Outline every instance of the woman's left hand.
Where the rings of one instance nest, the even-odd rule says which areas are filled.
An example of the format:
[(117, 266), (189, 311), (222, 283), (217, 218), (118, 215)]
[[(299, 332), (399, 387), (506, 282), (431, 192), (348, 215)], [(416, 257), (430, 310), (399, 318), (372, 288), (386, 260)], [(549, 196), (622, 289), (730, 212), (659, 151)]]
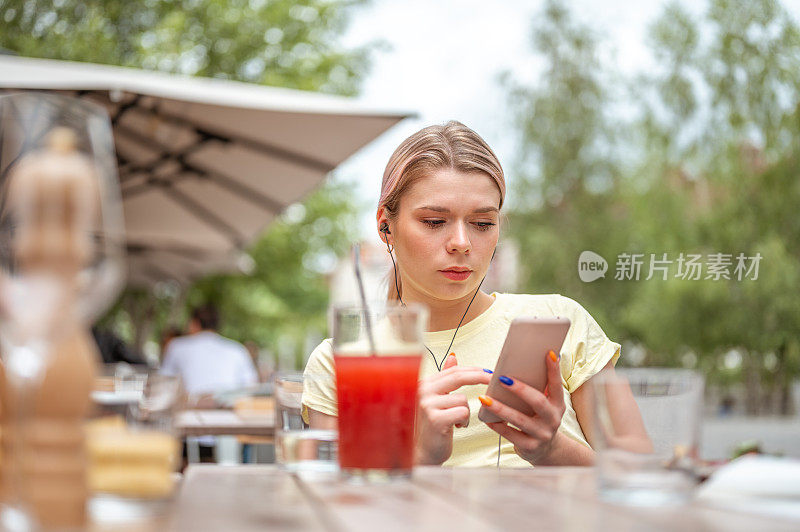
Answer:
[[(560, 370), (559, 359), (554, 351), (549, 351), (546, 362), (547, 372), (547, 383), (544, 393), (520, 381), (514, 380), (512, 376), (504, 376), (511, 380), (510, 385), (506, 379), (499, 380), (503, 385), (524, 400), (533, 409), (534, 414), (529, 416), (494, 399), (484, 396), (480, 396), (481, 404), (506, 422), (486, 423), (490, 428), (512, 443), (517, 454), (531, 464), (545, 464), (551, 462), (548, 458), (553, 455), (562, 439), (558, 437), (558, 431), (565, 409)], [(513, 428), (509, 423), (518, 428)]]

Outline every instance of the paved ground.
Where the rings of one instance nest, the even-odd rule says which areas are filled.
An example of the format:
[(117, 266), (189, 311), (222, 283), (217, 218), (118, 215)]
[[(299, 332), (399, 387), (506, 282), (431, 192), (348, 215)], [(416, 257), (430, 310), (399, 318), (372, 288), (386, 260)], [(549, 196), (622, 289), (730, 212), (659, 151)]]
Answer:
[(800, 417), (784, 418), (763, 418), (732, 417), (728, 418), (713, 418), (704, 420), (701, 444), (701, 456), (706, 459), (718, 459), (729, 458), (736, 444), (745, 441), (752, 440), (759, 441), (764, 452), (781, 454), (800, 458)]

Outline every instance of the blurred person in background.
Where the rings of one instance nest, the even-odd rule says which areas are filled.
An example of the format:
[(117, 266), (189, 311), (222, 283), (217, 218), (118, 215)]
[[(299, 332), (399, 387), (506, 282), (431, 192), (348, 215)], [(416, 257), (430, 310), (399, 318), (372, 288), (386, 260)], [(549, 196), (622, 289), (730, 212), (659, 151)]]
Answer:
[(147, 363), (143, 356), (130, 347), (124, 340), (111, 330), (103, 329), (97, 326), (92, 326), (92, 334), (97, 345), (104, 364), (113, 364), (121, 362), (133, 365), (146, 365)]
[[(161, 369), (162, 374), (179, 376), (189, 397), (189, 404), (197, 408), (215, 408), (214, 394), (255, 385), (258, 381), (257, 373), (249, 353), (243, 345), (218, 334), (219, 314), (215, 306), (207, 304), (196, 308), (192, 311), (187, 335), (176, 337), (166, 342)], [(214, 448), (217, 440), (212, 436), (204, 436), (197, 439), (200, 462), (214, 461)], [(184, 444), (184, 458), (188, 450)]]
[(176, 337), (167, 343), (161, 368), (163, 374), (180, 376), (188, 394), (203, 403), (198, 406), (213, 406), (207, 402), (213, 394), (254, 385), (258, 382), (258, 376), (249, 351), (241, 344), (218, 334), (219, 315), (215, 306), (209, 304), (193, 309), (188, 327), (188, 335)]

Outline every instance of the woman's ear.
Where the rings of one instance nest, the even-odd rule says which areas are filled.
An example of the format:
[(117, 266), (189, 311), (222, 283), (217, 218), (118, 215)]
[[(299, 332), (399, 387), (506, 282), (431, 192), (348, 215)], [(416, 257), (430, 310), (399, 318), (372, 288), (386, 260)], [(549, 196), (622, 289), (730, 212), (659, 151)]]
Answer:
[(387, 245), (391, 243), (391, 233), (388, 219), (386, 215), (385, 207), (380, 207), (377, 212), (376, 218), (378, 226), (379, 238)]

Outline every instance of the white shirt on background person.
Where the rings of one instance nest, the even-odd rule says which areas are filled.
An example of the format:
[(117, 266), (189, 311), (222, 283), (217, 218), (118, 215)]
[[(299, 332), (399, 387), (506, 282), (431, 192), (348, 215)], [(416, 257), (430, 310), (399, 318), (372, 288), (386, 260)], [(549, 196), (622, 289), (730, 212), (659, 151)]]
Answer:
[(245, 347), (236, 341), (226, 338), (212, 331), (203, 331), (174, 339), (168, 345), (160, 372), (166, 375), (175, 375), (181, 378), (186, 392), (191, 395), (221, 392), (253, 385), (258, 382), (257, 373), (250, 356)]

